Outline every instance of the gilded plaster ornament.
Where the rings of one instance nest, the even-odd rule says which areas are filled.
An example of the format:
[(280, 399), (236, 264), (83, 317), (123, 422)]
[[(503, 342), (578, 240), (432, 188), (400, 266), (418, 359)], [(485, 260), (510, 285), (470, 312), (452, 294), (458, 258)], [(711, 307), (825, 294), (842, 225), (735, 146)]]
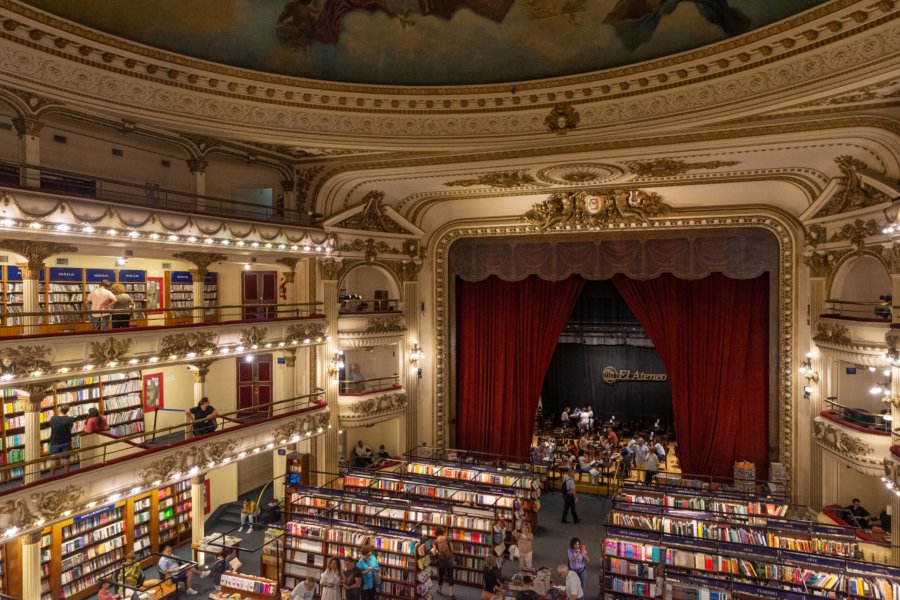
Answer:
[(814, 248), (827, 241), (827, 230), (825, 226), (818, 224), (814, 224), (807, 227), (805, 233), (805, 238), (806, 244)]
[(390, 316), (392, 317), (374, 317), (367, 320), (365, 333), (386, 333), (401, 332), (406, 330), (402, 317)]
[(717, 161), (691, 162), (680, 159), (661, 158), (652, 160), (630, 161), (625, 163), (631, 172), (640, 177), (665, 177), (682, 175), (691, 170), (710, 170), (737, 165), (740, 161)]
[(535, 183), (535, 179), (526, 171), (522, 170), (520, 171), (497, 171), (483, 174), (473, 179), (462, 179), (445, 182), (444, 185), (450, 187), (465, 187), (482, 186), (505, 189), (530, 185)]
[(313, 414), (301, 415), (281, 425), (274, 430), (273, 436), (276, 441), (287, 440), (296, 435), (303, 436), (318, 433), (328, 427), (330, 415), (330, 411), (327, 409)]
[(563, 135), (576, 128), (582, 117), (570, 104), (560, 103), (554, 106), (549, 115), (545, 117), (544, 123), (550, 133), (554, 133), (558, 135)]
[(247, 348), (251, 348), (260, 344), (263, 343), (267, 335), (267, 328), (263, 327), (252, 326), (248, 329), (244, 329), (240, 331), (241, 343)]
[(107, 364), (111, 362), (120, 362), (128, 353), (131, 349), (134, 343), (134, 339), (128, 338), (116, 337), (110, 336), (104, 340), (91, 342), (88, 351), (88, 358), (93, 362), (103, 364)]
[(362, 417), (370, 417), (385, 413), (397, 411), (406, 407), (408, 402), (408, 398), (406, 393), (387, 393), (375, 397), (363, 399), (353, 403), (349, 406), (350, 410), (354, 415)]
[(27, 501), (23, 499), (7, 500), (0, 504), (0, 515), (4, 515), (8, 527), (15, 527), (22, 529), (38, 526), (40, 523), (58, 518), (65, 513), (80, 508), (81, 500), (85, 493), (84, 489), (71, 485), (63, 488), (32, 493)]
[(817, 253), (804, 257), (804, 263), (809, 267), (810, 273), (810, 277), (817, 278), (823, 278), (828, 276), (834, 267), (834, 260), (830, 253)]
[(285, 336), (292, 340), (310, 340), (321, 341), (327, 334), (328, 323), (324, 321), (314, 321), (288, 325), (285, 331)]
[(332, 258), (319, 258), (318, 263), (322, 280), (338, 280), (342, 271), (343, 261)]
[(850, 345), (852, 341), (847, 327), (839, 324), (824, 322), (818, 322), (816, 326), (816, 332), (812, 339), (818, 343), (823, 344)]
[(26, 259), (28, 266), (36, 277), (37, 272), (44, 267), (44, 262), (51, 256), (61, 254), (71, 254), (78, 251), (77, 247), (67, 244), (51, 242), (6, 239), (0, 240), (0, 249), (9, 251), (22, 256)]
[(819, 217), (833, 215), (886, 202), (889, 200), (885, 194), (864, 184), (858, 176), (858, 172), (867, 169), (867, 164), (861, 160), (848, 155), (842, 155), (835, 159), (844, 177), (844, 187), (833, 196), (828, 202), (815, 216)]
[(383, 204), (385, 194), (381, 191), (374, 190), (367, 193), (362, 200), (363, 207), (361, 211), (346, 219), (336, 226), (341, 228), (390, 233), (407, 233), (405, 229), (388, 215)]
[(820, 444), (838, 454), (857, 460), (864, 459), (875, 452), (875, 449), (868, 443), (854, 436), (850, 435), (839, 427), (817, 420), (814, 423), (814, 429), (813, 434)]
[(672, 212), (671, 207), (663, 202), (661, 197), (655, 193), (649, 193), (636, 189), (616, 188), (553, 193), (545, 202), (535, 204), (523, 217), (528, 222), (537, 227), (539, 231), (546, 231), (550, 229), (593, 229), (622, 224), (650, 224), (650, 219), (666, 215)]
[(189, 353), (194, 353), (198, 355), (207, 350), (216, 350), (217, 346), (217, 333), (208, 331), (200, 331), (202, 332), (181, 333), (171, 334), (163, 337), (160, 342), (159, 353), (165, 356), (174, 355), (183, 356)]
[(6, 346), (0, 347), (0, 371), (5, 374), (9, 374), (18, 377), (29, 375), (38, 371), (47, 372), (51, 370), (51, 362), (47, 359), (51, 352), (49, 347), (40, 345), (32, 346)]
[(861, 256), (865, 249), (866, 238), (879, 234), (882, 229), (873, 218), (864, 223), (861, 219), (857, 219), (851, 224), (846, 224), (837, 232), (832, 235), (829, 241), (834, 242), (849, 240), (851, 244), (856, 250), (857, 254)]

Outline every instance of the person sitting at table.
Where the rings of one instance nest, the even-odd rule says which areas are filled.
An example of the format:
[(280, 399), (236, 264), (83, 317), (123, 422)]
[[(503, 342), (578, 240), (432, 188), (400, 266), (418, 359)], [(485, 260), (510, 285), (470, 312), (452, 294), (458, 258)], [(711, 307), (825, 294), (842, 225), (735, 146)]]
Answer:
[(845, 519), (850, 526), (860, 529), (868, 529), (873, 518), (867, 510), (861, 506), (859, 498), (853, 498), (851, 504), (843, 508)]
[(173, 548), (171, 545), (164, 545), (157, 567), (161, 576), (170, 578), (173, 583), (177, 583), (184, 582), (186, 586), (186, 594), (195, 596), (198, 592), (192, 588), (192, 582), (194, 575), (198, 575), (202, 577), (209, 575), (210, 571), (202, 571), (192, 564), (184, 562), (172, 556)]
[(390, 459), (390, 454), (387, 452), (384, 444), (381, 444), (378, 451), (375, 453), (374, 457), (376, 465), (380, 465), (384, 463)]
[(212, 572), (214, 588), (216, 592), (221, 592), (221, 579), (223, 574), (231, 569), (227, 559), (228, 554), (228, 550), (222, 550), (216, 554), (215, 561), (212, 567), (211, 574)]
[(353, 450), (353, 465), (359, 467), (367, 467), (372, 465), (372, 456), (373, 454), (370, 448), (362, 440), (358, 440), (357, 444)]
[(98, 600), (120, 600), (121, 597), (119, 595), (115, 595), (110, 592), (111, 583), (108, 581), (103, 581), (100, 585), (97, 597)]
[[(120, 583), (130, 588), (136, 588), (143, 584), (144, 580), (144, 574), (140, 562), (136, 558), (132, 551), (125, 558), (125, 565), (117, 578), (117, 584)], [(132, 596), (137, 597), (138, 592), (134, 591)]]

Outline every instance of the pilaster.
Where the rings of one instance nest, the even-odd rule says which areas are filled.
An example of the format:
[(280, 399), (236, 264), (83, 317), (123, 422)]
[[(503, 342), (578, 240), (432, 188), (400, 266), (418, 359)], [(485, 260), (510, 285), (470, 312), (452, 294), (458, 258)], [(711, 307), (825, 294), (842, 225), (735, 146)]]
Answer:
[(400, 370), (405, 380), (401, 382), (406, 390), (408, 401), (404, 421), (405, 428), (400, 432), (400, 449), (405, 451), (411, 449), (419, 444), (418, 422), (420, 375), (423, 365), (421, 360), (414, 364), (410, 360), (413, 348), (420, 346), (419, 327), (419, 285), (417, 281), (404, 281), (402, 289), (402, 299), (407, 335), (405, 344), (406, 348), (401, 359), (404, 363)]
[(41, 404), (47, 391), (40, 387), (25, 390), (19, 389), (18, 395), (24, 405), (24, 457), (26, 465), (24, 476), (24, 484), (31, 483), (39, 480), (41, 473), (41, 463), (32, 463), (41, 459), (40, 418)]
[(21, 548), (20, 555), (22, 590), (22, 600), (41, 600), (42, 596), (41, 587), (41, 581), (42, 573), (41, 569), (40, 542), (41, 536), (37, 531), (20, 536)]
[[(198, 544), (201, 539), (205, 536), (205, 520), (204, 511), (206, 503), (205, 492), (205, 482), (206, 478), (205, 474), (196, 475), (191, 478), (191, 535), (193, 544)], [(205, 561), (204, 553), (198, 553), (198, 562), (202, 565)]]
[(37, 119), (26, 117), (20, 117), (12, 120), (18, 136), (18, 157), (20, 162), (28, 166), (22, 169), (20, 173), (20, 186), (40, 188), (40, 170), (31, 166), (41, 165), (40, 134), (44, 124)]
[[(322, 435), (317, 438), (317, 453), (316, 460), (317, 470), (329, 474), (337, 473), (339, 466), (339, 442), (338, 397), (339, 385), (333, 376), (325, 378), (323, 387), (325, 391), (325, 401), (330, 409), (329, 422), (329, 429)], [(325, 349), (327, 356), (323, 362), (323, 366), (328, 363), (328, 358), (334, 355), (339, 350), (336, 332), (338, 328), (338, 281), (334, 279), (322, 280), (324, 312), (332, 334), (326, 344), (318, 346)], [(324, 485), (327, 475), (319, 475), (318, 485)]]

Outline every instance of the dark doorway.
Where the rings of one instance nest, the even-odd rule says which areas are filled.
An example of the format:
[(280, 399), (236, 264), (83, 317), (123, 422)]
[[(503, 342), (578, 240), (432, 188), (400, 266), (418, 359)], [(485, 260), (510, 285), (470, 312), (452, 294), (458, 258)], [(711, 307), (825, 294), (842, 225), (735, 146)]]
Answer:
[(277, 271), (242, 271), (242, 293), (243, 319), (271, 319), (277, 317)]

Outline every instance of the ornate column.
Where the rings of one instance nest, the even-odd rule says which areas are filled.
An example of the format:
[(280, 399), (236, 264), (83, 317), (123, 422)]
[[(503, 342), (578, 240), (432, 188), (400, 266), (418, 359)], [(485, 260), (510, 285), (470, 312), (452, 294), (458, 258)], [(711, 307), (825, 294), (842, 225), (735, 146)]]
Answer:
[(407, 329), (406, 348), (401, 359), (404, 363), (399, 370), (405, 379), (401, 382), (407, 393), (408, 402), (404, 419), (405, 423), (404, 430), (400, 432), (400, 450), (407, 451), (419, 445), (418, 421), (419, 399), (419, 386), (421, 379), (421, 370), (424, 366), (422, 359), (414, 363), (410, 361), (411, 353), (421, 346), (419, 317), (420, 313), (419, 287), (417, 276), (422, 264), (411, 261), (403, 264), (400, 270), (402, 277), (402, 298), (405, 321)]
[(41, 536), (39, 532), (32, 532), (20, 536), (21, 543), (20, 558), (21, 568), (22, 596), (23, 600), (38, 600), (42, 599), (41, 582), (42, 576), (40, 554), (40, 542)]
[[(192, 543), (196, 545), (205, 535), (205, 518), (204, 511), (206, 502), (205, 495), (205, 474), (196, 475), (191, 478), (191, 529)], [(198, 562), (202, 565), (205, 561), (204, 553), (198, 553)]]
[(192, 369), (191, 373), (193, 378), (193, 405), (195, 406), (199, 403), (200, 399), (206, 395), (205, 388), (206, 378), (214, 360), (206, 360), (204, 361), (198, 361), (191, 364)]
[(193, 158), (186, 161), (191, 177), (191, 193), (197, 196), (196, 203), (197, 210), (201, 212), (207, 208), (207, 203), (204, 197), (206, 193), (206, 170), (209, 164), (207, 160), (199, 158)]
[[(12, 120), (18, 136), (18, 156), (21, 163), (35, 167), (41, 165), (40, 144), (39, 133), (45, 125), (36, 119), (28, 117), (19, 117)], [(36, 188), (40, 187), (40, 169), (24, 166), (20, 172), (20, 186)]]
[[(39, 275), (43, 268), (46, 259), (52, 255), (77, 252), (77, 248), (71, 245), (51, 242), (19, 240), (0, 240), (0, 249), (9, 251), (24, 257), (27, 262), (17, 264), (22, 271), (23, 285), (23, 313), (36, 313), (40, 311), (39, 302)], [(23, 317), (23, 334), (27, 335), (38, 333), (38, 325), (40, 318), (35, 315)]]
[(192, 284), (193, 304), (196, 308), (192, 311), (192, 323), (204, 323), (204, 301), (203, 296), (204, 282), (210, 265), (227, 260), (227, 256), (217, 253), (195, 252), (182, 252), (173, 254), (173, 258), (194, 264), (197, 268), (190, 271), (192, 275)]
[[(330, 409), (329, 428), (323, 435), (317, 437), (316, 469), (327, 473), (337, 473), (339, 465), (339, 418), (338, 398), (339, 384), (333, 380), (336, 379), (326, 374), (323, 387), (325, 391), (325, 400)], [(331, 258), (319, 260), (319, 265), (322, 282), (322, 300), (324, 304), (324, 312), (331, 331), (331, 339), (324, 345), (320, 347), (325, 349), (325, 355), (321, 368), (327, 368), (331, 358), (339, 349), (337, 336), (339, 303), (338, 298), (338, 282), (342, 268), (342, 262)], [(328, 476), (320, 475), (318, 485), (324, 485)]]
[[(827, 358), (815, 347), (811, 339), (808, 373), (802, 373), (799, 382), (801, 390), (809, 382), (812, 391), (807, 401), (809, 414), (805, 428), (811, 430), (813, 419), (823, 411), (823, 399), (828, 396), (832, 382)], [(805, 259), (810, 275), (810, 294), (809, 323), (811, 335), (815, 334), (820, 315), (824, 313), (827, 296), (826, 284), (833, 265), (832, 257), (828, 254), (814, 254)], [(808, 505), (818, 510), (823, 505), (822, 490), (823, 468), (823, 450), (816, 442), (813, 436), (809, 435), (810, 448), (809, 483), (807, 487), (809, 491)], [(816, 375), (819, 379), (818, 384), (813, 381)], [(807, 382), (805, 376), (812, 378)]]
[[(17, 390), (24, 407), (24, 452), (26, 464), (40, 460), (41, 456), (40, 421), (41, 404), (46, 395), (46, 387), (42, 385), (27, 385)], [(24, 483), (31, 483), (39, 480), (41, 475), (41, 463), (36, 463), (25, 468)]]
[(286, 179), (281, 182), (282, 190), (281, 207), (276, 201), (276, 207), (275, 216), (279, 219), (284, 219), (292, 221), (297, 221), (297, 209), (296, 182), (292, 179)]

